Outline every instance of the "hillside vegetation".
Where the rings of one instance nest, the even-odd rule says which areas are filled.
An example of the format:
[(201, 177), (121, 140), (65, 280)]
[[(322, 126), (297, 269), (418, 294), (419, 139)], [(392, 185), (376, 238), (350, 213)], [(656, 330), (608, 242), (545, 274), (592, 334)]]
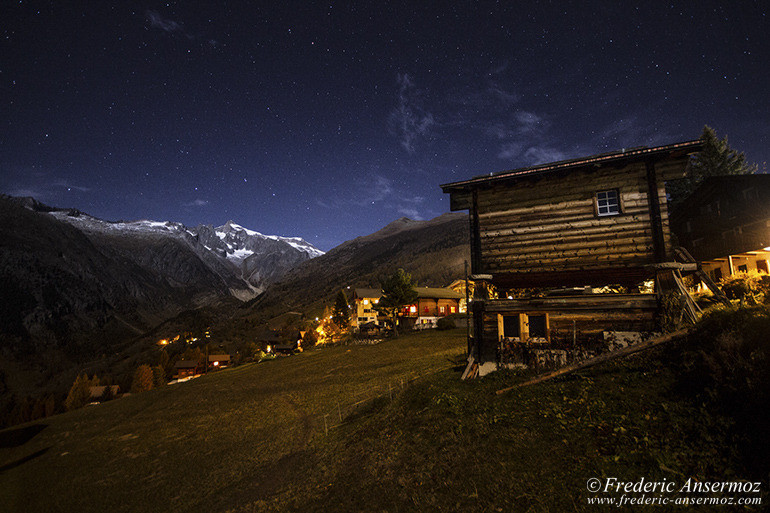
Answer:
[[(751, 413), (767, 411), (767, 343), (755, 334), (770, 328), (770, 314), (764, 306), (748, 311), (716, 312), (685, 340), (541, 384), (520, 388), (499, 396), (493, 392), (527, 378), (526, 373), (498, 372), (478, 381), (459, 381), (465, 344), (463, 330), (413, 334), (374, 346), (341, 347), (310, 351), (300, 356), (237, 368), (192, 381), (47, 419), (44, 424), (22, 426), (0, 433), (0, 503), (12, 505), (11, 511), (361, 511), (596, 511), (585, 486), (589, 478), (660, 481), (756, 480), (762, 482), (762, 494), (740, 494), (767, 502), (766, 416)], [(728, 511), (723, 507), (699, 507), (692, 511)]]

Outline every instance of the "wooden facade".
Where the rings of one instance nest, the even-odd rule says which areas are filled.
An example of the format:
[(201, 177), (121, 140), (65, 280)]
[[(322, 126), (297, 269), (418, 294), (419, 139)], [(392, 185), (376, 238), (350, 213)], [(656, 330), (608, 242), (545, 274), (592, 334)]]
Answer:
[(706, 180), (686, 199), (672, 216), (672, 229), (678, 240), (678, 244), (686, 249), (699, 261), (708, 261), (751, 252), (761, 251), (770, 245), (770, 175), (747, 175), (712, 177)]
[[(655, 276), (657, 265), (673, 260), (673, 241), (669, 224), (665, 182), (683, 177), (691, 155), (702, 148), (701, 140), (650, 148), (642, 148), (514, 170), (442, 185), (443, 192), (450, 194), (451, 210), (468, 210), (471, 229), (471, 266), (474, 277), (482, 277), (502, 292), (508, 289), (616, 285), (632, 286)], [(593, 328), (622, 327), (641, 331), (651, 329), (656, 306), (654, 297), (612, 297), (604, 300), (605, 306), (591, 306), (585, 296), (538, 301), (488, 300), (481, 292), (474, 300), (474, 329), (481, 361), (490, 361), (492, 349), (500, 342), (500, 316), (526, 315), (533, 310), (546, 313), (548, 330), (563, 330), (579, 322), (591, 324)], [(537, 316), (539, 327), (544, 322)]]

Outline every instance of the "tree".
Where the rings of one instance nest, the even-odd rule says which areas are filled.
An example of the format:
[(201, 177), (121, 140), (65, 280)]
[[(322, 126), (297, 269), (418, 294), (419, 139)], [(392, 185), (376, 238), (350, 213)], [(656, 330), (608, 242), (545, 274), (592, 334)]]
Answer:
[(302, 348), (309, 349), (315, 346), (318, 340), (317, 332), (309, 326), (306, 330), (304, 335), (302, 339)]
[(349, 327), (350, 321), (350, 309), (345, 291), (341, 289), (336, 296), (335, 302), (332, 313), (332, 320), (340, 330), (345, 330)]
[(131, 387), (131, 393), (138, 393), (151, 390), (153, 388), (154, 380), (153, 372), (150, 366), (145, 363), (137, 368), (134, 375)]
[(87, 374), (82, 374), (77, 376), (71, 388), (65, 401), (65, 406), (68, 411), (76, 409), (86, 405), (91, 399), (90, 390), (92, 386), (99, 386), (99, 379), (95, 374), (92, 379), (89, 379)]
[(158, 366), (152, 367), (153, 377), (153, 387), (155, 388), (166, 385), (167, 380), (166, 379), (166, 372), (165, 368), (161, 365), (156, 365)]
[(703, 149), (691, 158), (687, 175), (684, 179), (672, 181), (667, 186), (667, 192), (670, 198), (669, 203), (673, 209), (690, 195), (706, 178), (716, 176), (724, 176), (746, 174), (754, 174), (757, 170), (757, 166), (746, 164), (745, 154), (729, 148), (727, 136), (720, 140), (714, 130), (708, 126), (704, 126), (701, 138), (704, 144)]
[(382, 295), (375, 308), (391, 319), (393, 326), (394, 336), (398, 338), (397, 322), (398, 324), (398, 313), (402, 308), (415, 302), (418, 296), (417, 291), (413, 289), (415, 285), (413, 282), (410, 274), (399, 268), (396, 272), (380, 280), (382, 291)]

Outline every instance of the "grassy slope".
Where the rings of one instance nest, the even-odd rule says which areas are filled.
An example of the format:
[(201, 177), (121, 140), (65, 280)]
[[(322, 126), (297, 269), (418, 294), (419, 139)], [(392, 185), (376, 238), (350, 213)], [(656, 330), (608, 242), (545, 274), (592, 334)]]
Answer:
[(436, 333), (421, 334), (372, 346), (341, 347), (307, 352), (299, 356), (235, 368), (176, 385), (42, 420), (43, 430), (19, 446), (25, 425), (0, 433), (0, 502), (6, 511), (180, 511), (196, 505), (206, 511), (248, 503), (287, 488), (299, 477), (295, 469), (316, 458), (308, 441), (324, 432), (324, 414), (335, 413), (326, 420), (331, 425), (339, 403), (344, 407), (364, 397), (385, 392), (400, 380), (446, 368), (464, 347), (463, 333), (457, 332), (452, 336)]
[[(686, 476), (722, 479), (746, 477), (731, 450), (727, 420), (704, 410), (676, 389), (677, 370), (669, 362), (671, 348), (662, 348), (571, 376), (497, 396), (493, 392), (522, 377), (501, 372), (476, 382), (460, 382), (458, 368), (446, 360), (462, 354), (465, 333), (460, 331), (413, 335), (377, 346), (328, 349), (294, 358), (239, 368), (185, 384), (48, 419), (49, 425), (26, 445), (0, 450), (0, 469), (47, 448), (42, 455), (0, 473), (0, 502), (25, 511), (83, 510), (146, 511), (183, 510), (192, 505), (207, 511), (596, 511), (586, 504), (586, 480), (591, 477), (684, 481)], [(339, 397), (343, 405), (412, 373), (423, 373), (432, 369), (439, 370), (398, 391), (391, 402), (388, 394), (353, 411), (345, 409), (346, 422), (324, 436), (323, 414), (335, 409)]]

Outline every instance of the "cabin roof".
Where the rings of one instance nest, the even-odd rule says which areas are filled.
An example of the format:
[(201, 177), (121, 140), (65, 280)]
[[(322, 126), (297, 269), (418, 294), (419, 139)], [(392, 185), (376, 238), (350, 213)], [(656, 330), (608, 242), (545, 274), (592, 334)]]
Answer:
[(356, 288), (354, 292), (356, 298), (364, 299), (365, 298), (380, 298), (382, 295), (382, 291), (379, 289)]
[(466, 180), (441, 185), (442, 190), (447, 193), (456, 190), (471, 189), (479, 185), (558, 172), (570, 172), (597, 168), (605, 166), (624, 166), (634, 162), (652, 160), (659, 160), (664, 158), (681, 156), (700, 151), (704, 142), (700, 140), (694, 140), (650, 148), (642, 147), (567, 160), (482, 175)]
[(418, 298), (431, 299), (460, 299), (463, 295), (460, 293), (448, 288), (415, 287), (414, 289), (418, 294)]
[(198, 362), (195, 360), (180, 360), (175, 363), (174, 367), (178, 369), (183, 368), (195, 368), (198, 366)]

